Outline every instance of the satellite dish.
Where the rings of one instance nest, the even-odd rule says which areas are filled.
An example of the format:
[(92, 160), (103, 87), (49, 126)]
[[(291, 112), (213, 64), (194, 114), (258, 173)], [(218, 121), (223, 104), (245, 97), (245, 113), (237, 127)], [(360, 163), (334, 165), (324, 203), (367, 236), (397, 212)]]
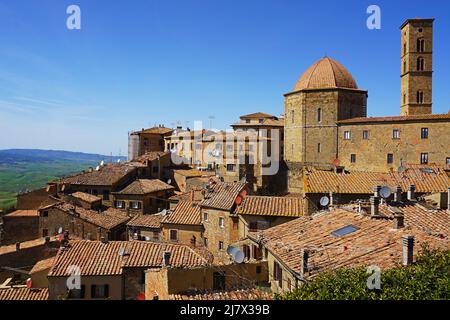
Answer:
[(100, 166), (104, 166), (105, 162), (103, 160), (100, 162)]
[(234, 262), (235, 262), (239, 264), (243, 262), (245, 258), (245, 254), (238, 248), (237, 247), (229, 246), (227, 249), (227, 253), (230, 255)]
[(168, 179), (167, 182), (167, 184), (171, 184), (172, 180), (170, 179)]
[(59, 227), (58, 232), (58, 234), (62, 234), (63, 232), (63, 228), (61, 227)]
[(117, 163), (120, 163), (121, 161), (121, 159), (119, 159), (118, 158)]
[(122, 257), (123, 255), (124, 257), (125, 252), (125, 248), (120, 248), (118, 251), (118, 255)]
[(163, 216), (167, 215), (167, 209), (165, 209), (161, 211), (161, 215)]
[(97, 166), (95, 170), (98, 171), (100, 170), (100, 166)]
[(325, 207), (329, 205), (330, 201), (330, 200), (327, 196), (323, 196), (320, 200), (320, 205), (323, 207)]
[(390, 197), (391, 193), (392, 193), (390, 188), (387, 186), (385, 186), (380, 189), (379, 194), (380, 194), (382, 198), (386, 199)]

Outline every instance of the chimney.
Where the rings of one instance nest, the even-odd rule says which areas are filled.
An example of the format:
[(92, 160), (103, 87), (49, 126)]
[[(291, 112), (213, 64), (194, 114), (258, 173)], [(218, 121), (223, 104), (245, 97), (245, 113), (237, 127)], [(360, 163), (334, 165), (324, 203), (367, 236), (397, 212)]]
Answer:
[(448, 187), (447, 200), (447, 211), (450, 212), (450, 187)]
[(404, 215), (402, 213), (398, 213), (394, 215), (394, 229), (396, 229), (398, 230), (404, 227)]
[(401, 202), (402, 200), (402, 190), (401, 186), (397, 186), (395, 190), (394, 197), (394, 202)]
[(371, 217), (378, 217), (379, 215), (379, 208), (380, 198), (374, 196), (370, 198), (371, 210)]
[(171, 260), (170, 262), (171, 258), (171, 252), (169, 251), (164, 251), (163, 254), (163, 266), (170, 266)]
[(380, 191), (382, 187), (380, 186), (375, 186), (373, 190), (374, 192), (374, 197), (380, 197)]
[(15, 247), (16, 245), (16, 250), (17, 252), (20, 251), (20, 244), (21, 246), (20, 242), (16, 242)]
[(335, 196), (334, 192), (330, 192), (329, 196), (330, 198), (329, 205), (330, 207), (334, 206), (335, 202)]
[(108, 243), (108, 239), (107, 241), (106, 237), (102, 236), (100, 239), (101, 243), (106, 244)]
[(302, 275), (305, 275), (308, 271), (308, 265), (309, 253), (310, 253), (308, 249), (303, 249), (302, 252)]
[(407, 198), (409, 201), (413, 201), (417, 200), (415, 198), (415, 187), (416, 189), (415, 185), (410, 185), (408, 187)]
[(411, 265), (413, 262), (413, 258), (414, 240), (414, 236), (410, 235), (405, 235), (402, 237), (403, 249), (403, 265), (406, 266)]

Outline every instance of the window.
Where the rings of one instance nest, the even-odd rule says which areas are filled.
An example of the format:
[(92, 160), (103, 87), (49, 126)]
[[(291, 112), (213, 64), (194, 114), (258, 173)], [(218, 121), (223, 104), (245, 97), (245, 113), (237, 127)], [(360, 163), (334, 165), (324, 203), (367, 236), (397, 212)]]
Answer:
[(428, 164), (428, 153), (421, 153), (421, 157), (420, 162), (422, 164)]
[(209, 213), (205, 212), (203, 214), (203, 219), (204, 221), (208, 221), (208, 214)]
[(158, 241), (159, 239), (159, 232), (157, 231), (153, 231), (153, 240)]
[(407, 46), (406, 41), (403, 45), (403, 54), (406, 54)]
[(403, 94), (403, 104), (407, 103), (406, 102), (406, 94)]
[(425, 102), (424, 101), (424, 95), (423, 91), (417, 91), (417, 95), (416, 100), (418, 104), (421, 103)]
[(254, 148), (253, 144), (249, 144), (248, 148), (249, 152), (253, 152)]
[(130, 204), (130, 208), (133, 209), (140, 209), (141, 207), (141, 202), (135, 201), (131, 201)]
[(342, 237), (346, 235), (356, 231), (360, 229), (359, 228), (352, 225), (348, 225), (348, 226), (338, 229), (332, 232), (331, 234), (336, 237)]
[(450, 157), (447, 157), (446, 160), (446, 165), (449, 166), (450, 166)]
[(104, 190), (103, 193), (103, 200), (109, 200), (110, 196), (110, 192), (108, 190)]
[(407, 65), (405, 60), (403, 63), (403, 72), (406, 73), (406, 71)]
[(143, 142), (144, 146), (148, 146), (148, 138), (144, 138), (144, 144)]
[(317, 152), (320, 153), (321, 151), (321, 143), (318, 143), (317, 148)]
[(81, 285), (80, 289), (75, 289), (69, 290), (68, 295), (68, 299), (84, 299), (85, 297), (85, 286), (83, 285)]
[(291, 122), (294, 123), (295, 121), (295, 115), (294, 110), (291, 110)]
[(351, 139), (351, 135), (350, 131), (344, 131), (344, 140), (349, 140)]
[(116, 201), (116, 208), (121, 209), (125, 208), (125, 204), (124, 201)]
[(282, 288), (282, 269), (280, 265), (275, 261), (274, 260), (273, 267), (273, 278), (276, 283), (278, 286), (278, 287)]
[(48, 211), (43, 211), (42, 216), (44, 217), (48, 217), (49, 214)]
[(418, 40), (417, 38), (417, 52), (423, 52), (425, 51), (424, 46), (424, 39), (419, 38)]
[(400, 131), (398, 129), (394, 129), (393, 132), (393, 139), (400, 139)]
[(259, 123), (263, 123), (264, 121), (264, 119), (259, 119)]
[(250, 119), (246, 119), (246, 123), (250, 123), (251, 122)]
[(350, 158), (351, 163), (356, 163), (356, 154), (351, 154), (351, 160)]
[(220, 217), (219, 220), (219, 225), (222, 229), (223, 228), (225, 227), (224, 218)]
[(420, 58), (417, 58), (417, 71), (423, 71), (424, 69), (424, 59), (422, 57), (418, 57)]
[(224, 242), (223, 241), (219, 241), (219, 250), (224, 250)]
[(204, 242), (203, 240), (205, 248), (208, 248), (208, 238), (204, 238)]
[(262, 270), (262, 266), (256, 266), (256, 274), (261, 274)]
[(48, 236), (48, 229), (43, 229), (42, 232), (42, 237), (44, 237), (44, 238)]
[(233, 164), (227, 164), (227, 171), (231, 172), (235, 171), (235, 165)]
[(170, 230), (170, 240), (173, 241), (177, 241), (178, 239), (177, 234), (177, 230)]
[(428, 128), (422, 128), (421, 131), (421, 139), (428, 139)]
[(109, 296), (109, 285), (92, 285), (91, 288), (91, 297), (94, 298), (108, 298)]
[(388, 155), (387, 153), (387, 163), (389, 164), (393, 164), (393, 154), (389, 153)]
[(363, 133), (363, 140), (368, 140), (369, 138), (369, 131), (368, 130), (364, 130)]
[(322, 110), (323, 109), (319, 108), (317, 110), (317, 122), (319, 122), (319, 124), (322, 120)]
[(291, 291), (292, 289), (292, 283), (290, 278), (288, 278), (287, 281), (287, 287), (288, 291)]
[(227, 151), (229, 152), (233, 151), (233, 145), (231, 144), (227, 144)]

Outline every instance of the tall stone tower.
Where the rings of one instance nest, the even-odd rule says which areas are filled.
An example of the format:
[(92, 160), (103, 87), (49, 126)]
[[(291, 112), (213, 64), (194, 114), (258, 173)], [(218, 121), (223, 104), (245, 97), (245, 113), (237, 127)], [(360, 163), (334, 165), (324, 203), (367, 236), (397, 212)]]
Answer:
[(288, 191), (294, 193), (302, 192), (303, 186), (303, 167), (308, 166), (318, 167), (323, 166), (330, 166), (335, 163), (338, 156), (338, 135), (337, 121), (358, 117), (366, 117), (367, 91), (358, 89), (357, 85), (351, 74), (338, 62), (328, 57), (324, 57), (309, 67), (296, 84), (292, 92), (285, 94), (285, 123), (284, 146), (284, 159), (289, 169), (288, 174)]
[(411, 115), (432, 114), (432, 71), (433, 25), (434, 19), (407, 19), (401, 26), (401, 42), (402, 46), (401, 51), (401, 115), (406, 116)]

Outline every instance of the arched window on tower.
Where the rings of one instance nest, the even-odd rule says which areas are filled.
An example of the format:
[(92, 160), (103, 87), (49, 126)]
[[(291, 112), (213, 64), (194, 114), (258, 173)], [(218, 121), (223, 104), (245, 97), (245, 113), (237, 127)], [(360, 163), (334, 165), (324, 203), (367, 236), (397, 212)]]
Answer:
[(423, 71), (424, 69), (424, 59), (422, 57), (418, 57), (420, 58), (417, 58), (417, 71)]
[(407, 70), (406, 69), (407, 65), (405, 60), (403, 63), (403, 73), (406, 73)]
[(406, 42), (404, 42), (403, 47), (403, 54), (405, 55), (406, 54), (407, 46)]
[(417, 40), (417, 52), (423, 52), (425, 51), (424, 44), (424, 39), (420, 38), (418, 39)]
[(319, 108), (317, 110), (317, 122), (319, 122), (319, 124), (322, 120), (322, 110), (323, 109)]
[(291, 122), (294, 123), (295, 117), (294, 110), (291, 110)]

